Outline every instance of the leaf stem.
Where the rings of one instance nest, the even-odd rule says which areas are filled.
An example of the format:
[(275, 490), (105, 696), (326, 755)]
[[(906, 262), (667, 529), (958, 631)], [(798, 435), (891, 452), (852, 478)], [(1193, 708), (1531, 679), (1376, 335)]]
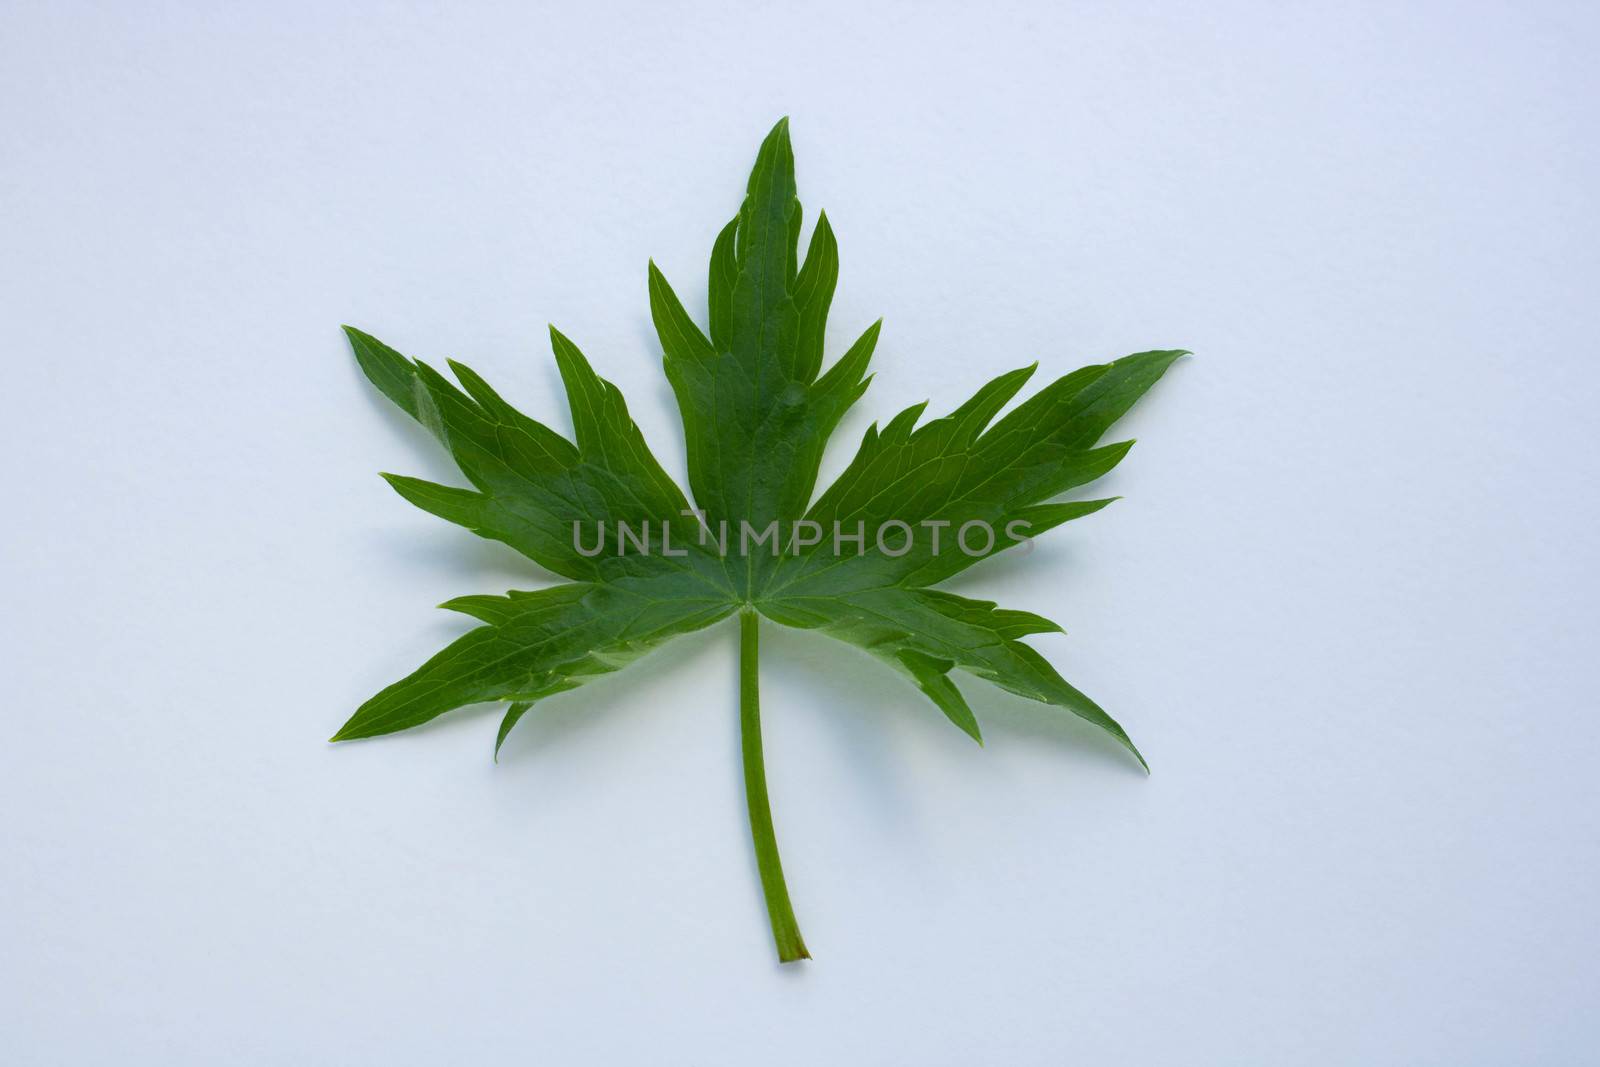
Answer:
[(772, 820), (764, 767), (760, 719), (758, 671), (759, 657), (759, 615), (747, 606), (740, 614), (741, 655), (740, 662), (740, 723), (744, 778), (752, 837), (764, 896), (780, 961), (787, 962), (810, 958), (797, 925), (784, 878)]

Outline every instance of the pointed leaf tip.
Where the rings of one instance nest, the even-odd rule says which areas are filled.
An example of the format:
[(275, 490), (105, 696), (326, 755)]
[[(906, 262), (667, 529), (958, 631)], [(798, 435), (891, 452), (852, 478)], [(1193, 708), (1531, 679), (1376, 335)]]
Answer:
[(500, 751), (512, 730), (522, 717), (532, 706), (532, 701), (518, 702), (508, 705), (506, 713), (498, 730), (493, 752), (493, 762), (497, 764)]
[(761, 148), (766, 151), (776, 151), (779, 158), (789, 161), (785, 165), (792, 168), (792, 149), (788, 119), (786, 115), (774, 125), (763, 140)]

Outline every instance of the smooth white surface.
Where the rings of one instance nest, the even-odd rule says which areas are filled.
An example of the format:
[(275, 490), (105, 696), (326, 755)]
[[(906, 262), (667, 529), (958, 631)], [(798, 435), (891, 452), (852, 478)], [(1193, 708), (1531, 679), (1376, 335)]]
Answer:
[[(0, 343), (5, 353), (4, 740), (0, 747), (0, 1031), (13, 1063), (1561, 1064), (1594, 1062), (1597, 978), (1596, 450), (1597, 15), (1582, 4), (1075, 5), (1011, 6), (724, 6), (8, 5), (0, 19)], [(807, 220), (826, 206), (843, 246), (829, 357), (877, 315), (887, 317), (876, 382), (828, 455), (836, 471), (868, 422), (921, 397), (948, 408), (994, 372), (1038, 358), (1050, 373), (1147, 347), (1194, 349), (1120, 430), (1142, 443), (1104, 488), (1126, 500), (955, 586), (1060, 619), (1072, 633), (1037, 645), (1126, 724), (1154, 764), (1148, 780), (1092, 732), (976, 683), (967, 686), (990, 741), (978, 750), (899, 680), (848, 648), (768, 627), (762, 676), (776, 825), (813, 965), (774, 964), (747, 837), (736, 749), (735, 633), (730, 623), (532, 714), (492, 766), (493, 710), (467, 710), (408, 735), (347, 747), (322, 743), (355, 705), (465, 628), (432, 603), (541, 581), (518, 557), (407, 507), (373, 472), (453, 476), (430, 442), (360, 380), (336, 326), (354, 321), (415, 356), (464, 358), (535, 416), (568, 427), (543, 329), (554, 320), (621, 386), (667, 469), (682, 473), (681, 434), (648, 320), (643, 268), (652, 254), (699, 313), (711, 237), (734, 209), (760, 136), (791, 113)]]

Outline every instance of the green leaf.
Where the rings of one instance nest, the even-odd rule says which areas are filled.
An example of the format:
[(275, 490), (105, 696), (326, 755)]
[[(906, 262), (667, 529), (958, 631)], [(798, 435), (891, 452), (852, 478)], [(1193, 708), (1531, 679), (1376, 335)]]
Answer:
[(448, 711), (472, 703), (506, 700), (528, 704), (619, 669), (667, 638), (705, 627), (733, 612), (727, 599), (708, 596), (682, 573), (663, 573), (652, 581), (565, 584), (534, 592), (513, 592), (503, 596), (467, 596), (442, 605), (474, 617), (486, 624), (465, 634), (410, 675), (388, 687), (363, 704), (332, 740), (377, 736), (418, 726)]
[(443, 605), (480, 622), (416, 670), (364, 702), (333, 740), (362, 738), (413, 728), (466, 704), (506, 704), (494, 752), (534, 704), (621, 668), (662, 643), (739, 614), (741, 639), (740, 723), (753, 841), (780, 959), (806, 958), (779, 861), (764, 774), (757, 676), (759, 620), (821, 632), (872, 655), (900, 673), (958, 728), (982, 744), (978, 718), (953, 677), (959, 671), (1093, 723), (1144, 764), (1123, 727), (1055, 670), (1026, 639), (1061, 629), (1048, 619), (934, 588), (972, 565), (1106, 506), (1113, 499), (1059, 500), (1113, 470), (1133, 444), (1101, 440), (1184, 352), (1158, 349), (1088, 366), (1054, 379), (1001, 414), (1024, 391), (1038, 365), (1000, 374), (947, 414), (925, 420), (921, 403), (868, 430), (842, 475), (819, 493), (816, 483), (824, 448), (844, 414), (865, 392), (882, 322), (873, 323), (826, 369), (826, 329), (839, 272), (838, 242), (825, 214), (819, 214), (803, 256), (792, 146), (785, 119), (763, 141), (736, 217), (716, 235), (708, 268), (707, 324), (698, 323), (653, 261), (646, 270), (649, 306), (684, 427), (691, 495), (682, 492), (651, 453), (617, 386), (599, 377), (576, 345), (552, 327), (549, 336), (570, 407), (570, 438), (517, 410), (468, 367), (449, 361), (454, 381), (355, 328), (345, 328), (358, 363), (375, 387), (426, 429), (451, 454), (467, 485), (453, 487), (396, 474), (383, 475), (400, 496), (430, 513), (515, 549), (562, 582), (531, 592), (462, 596)]
[[(785, 120), (762, 143), (739, 215), (716, 240), (710, 273), (711, 335), (701, 332), (655, 263), (648, 268), (651, 312), (664, 352), (666, 374), (676, 395), (684, 423), (691, 489), (710, 523), (747, 521), (760, 529), (776, 519), (783, 526), (802, 516), (813, 491), (825, 443), (840, 419), (866, 388), (866, 371), (879, 331), (874, 323), (837, 364), (821, 377), (823, 338), (838, 271), (837, 245), (824, 216), (819, 222), (802, 267), (797, 258), (801, 211), (795, 192), (794, 161)], [(733, 572), (736, 589), (744, 599), (752, 599), (771, 566), (753, 558)]]

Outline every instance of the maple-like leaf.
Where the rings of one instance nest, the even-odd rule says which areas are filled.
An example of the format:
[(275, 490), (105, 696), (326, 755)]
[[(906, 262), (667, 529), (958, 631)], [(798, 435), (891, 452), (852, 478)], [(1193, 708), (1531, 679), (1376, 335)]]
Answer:
[(758, 865), (780, 960), (807, 958), (783, 879), (765, 786), (757, 680), (759, 619), (822, 632), (862, 649), (899, 671), (963, 731), (982, 742), (977, 718), (950, 675), (958, 669), (1096, 724), (1144, 764), (1121, 725), (1058, 674), (1023, 638), (1060, 629), (1046, 618), (933, 588), (961, 570), (1059, 524), (1098, 511), (1110, 500), (1052, 502), (1113, 469), (1132, 443), (1098, 444), (1102, 436), (1183, 352), (1150, 350), (1057, 378), (997, 419), (1033, 375), (1033, 366), (1001, 374), (950, 414), (926, 421), (921, 403), (868, 430), (855, 457), (832, 487), (814, 494), (828, 436), (864, 390), (880, 323), (874, 323), (824, 372), (824, 334), (839, 267), (836, 241), (825, 214), (818, 217), (803, 261), (798, 255), (801, 217), (786, 119), (762, 143), (739, 213), (719, 233), (711, 255), (707, 329), (693, 319), (653, 262), (648, 276), (651, 311), (685, 429), (693, 505), (651, 454), (617, 387), (598, 376), (576, 346), (552, 327), (551, 341), (571, 407), (572, 441), (514, 408), (466, 366), (450, 362), (455, 382), (354, 328), (346, 328), (360, 366), (375, 386), (447, 447), (471, 489), (385, 474), (400, 495), (425, 510), (512, 547), (567, 582), (535, 591), (461, 597), (443, 604), (483, 623), (358, 708), (333, 741), (404, 731), (466, 704), (507, 702), (494, 750), (536, 702), (623, 667), (658, 644), (738, 614), (741, 639), (741, 725), (747, 798)]

